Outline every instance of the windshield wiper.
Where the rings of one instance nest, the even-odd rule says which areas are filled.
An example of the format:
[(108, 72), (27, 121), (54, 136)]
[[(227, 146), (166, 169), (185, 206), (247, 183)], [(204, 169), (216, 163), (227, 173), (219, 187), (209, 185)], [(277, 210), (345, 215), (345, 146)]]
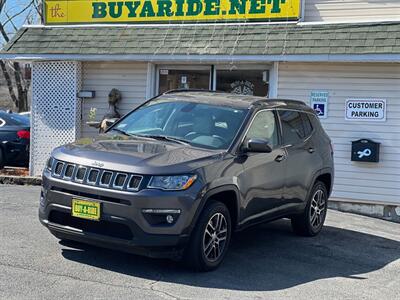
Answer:
[(184, 145), (189, 145), (189, 142), (185, 140), (173, 137), (166, 136), (160, 135), (141, 135), (144, 137), (150, 138), (158, 140), (168, 141), (173, 142)]
[(112, 128), (111, 131), (117, 131), (117, 132), (127, 136), (133, 137), (146, 138), (173, 142), (184, 145), (188, 145), (190, 144), (186, 141), (182, 139), (167, 136), (157, 135), (141, 135), (129, 133), (120, 129), (116, 128)]

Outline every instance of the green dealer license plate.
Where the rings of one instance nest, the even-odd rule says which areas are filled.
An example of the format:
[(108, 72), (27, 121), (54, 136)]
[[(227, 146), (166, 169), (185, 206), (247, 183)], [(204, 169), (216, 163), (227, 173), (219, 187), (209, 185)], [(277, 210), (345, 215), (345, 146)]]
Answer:
[(72, 216), (85, 219), (94, 220), (98, 221), (100, 218), (100, 203), (89, 201), (77, 199), (73, 199), (72, 202)]

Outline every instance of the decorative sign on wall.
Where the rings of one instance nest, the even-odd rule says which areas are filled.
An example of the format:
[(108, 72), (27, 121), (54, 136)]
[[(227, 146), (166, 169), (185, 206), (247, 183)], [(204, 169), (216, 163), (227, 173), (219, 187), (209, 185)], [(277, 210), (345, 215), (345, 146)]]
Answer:
[(347, 99), (346, 102), (345, 113), (346, 111), (346, 120), (365, 121), (386, 121), (386, 100), (380, 99)]
[(315, 111), (319, 118), (327, 118), (328, 114), (328, 104), (329, 92), (325, 91), (313, 91), (311, 92), (311, 96), (310, 103), (311, 101), (311, 106)]
[(234, 94), (249, 95), (254, 95), (254, 87), (255, 87), (253, 83), (247, 80), (238, 80), (231, 83), (231, 90), (230, 92)]
[(301, 0), (138, 0), (134, 1), (112, 0), (44, 0), (45, 24), (77, 24), (100, 23), (122, 23), (192, 21), (223, 21), (276, 20), (299, 20), (301, 16)]

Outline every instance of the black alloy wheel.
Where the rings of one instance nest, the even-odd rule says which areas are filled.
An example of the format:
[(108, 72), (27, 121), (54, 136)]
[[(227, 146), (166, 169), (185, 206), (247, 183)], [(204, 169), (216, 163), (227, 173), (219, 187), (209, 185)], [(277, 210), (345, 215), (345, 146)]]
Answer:
[(328, 205), (327, 204), (328, 198), (328, 194), (327, 189), (324, 183), (317, 181), (314, 185), (312, 189), (304, 211), (300, 214), (291, 217), (292, 228), (295, 233), (299, 235), (306, 236), (314, 236), (318, 234), (322, 229), (326, 218)]
[(203, 210), (192, 233), (190, 241), (188, 246), (185, 250), (185, 259), (187, 264), (196, 271), (212, 271), (219, 267), (223, 260), (227, 252), (231, 237), (232, 225), (229, 211), (225, 204), (215, 201), (210, 201)]

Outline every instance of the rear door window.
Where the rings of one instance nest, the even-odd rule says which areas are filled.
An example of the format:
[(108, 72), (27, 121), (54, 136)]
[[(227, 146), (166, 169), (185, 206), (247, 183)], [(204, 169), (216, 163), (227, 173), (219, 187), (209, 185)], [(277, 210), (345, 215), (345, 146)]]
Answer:
[(298, 111), (284, 110), (277, 110), (281, 121), (282, 127), (282, 136), (284, 145), (294, 145), (302, 142), (305, 137), (305, 132), (304, 130), (302, 117)]

